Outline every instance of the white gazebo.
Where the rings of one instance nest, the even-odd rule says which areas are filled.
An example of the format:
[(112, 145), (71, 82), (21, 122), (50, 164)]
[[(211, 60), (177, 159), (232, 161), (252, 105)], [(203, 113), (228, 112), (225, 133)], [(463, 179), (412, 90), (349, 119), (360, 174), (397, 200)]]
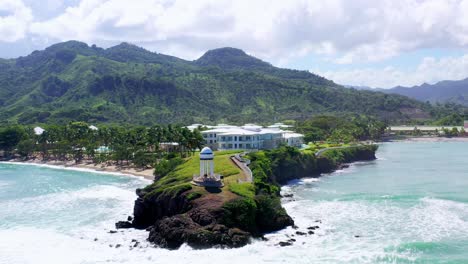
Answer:
[(208, 147), (204, 147), (200, 153), (200, 175), (194, 175), (193, 178), (192, 183), (199, 186), (212, 187), (222, 187), (223, 185), (221, 178), (221, 175), (214, 173), (214, 154), (212, 150)]

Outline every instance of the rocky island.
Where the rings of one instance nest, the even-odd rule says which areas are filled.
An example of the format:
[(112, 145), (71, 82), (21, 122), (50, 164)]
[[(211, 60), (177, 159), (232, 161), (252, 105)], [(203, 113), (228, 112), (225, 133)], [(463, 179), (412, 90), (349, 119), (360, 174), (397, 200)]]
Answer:
[(215, 171), (223, 176), (224, 186), (220, 188), (198, 186), (191, 183), (194, 174), (199, 173), (199, 159), (196, 155), (183, 160), (166, 174), (160, 176), (156, 170), (154, 183), (136, 191), (138, 197), (135, 202), (132, 221), (123, 221), (116, 224), (117, 228), (135, 228), (149, 230), (148, 240), (161, 247), (172, 249), (176, 249), (185, 243), (194, 248), (225, 247), (240, 247), (246, 245), (252, 237), (260, 238), (263, 234), (275, 231), (294, 225), (294, 221), (281, 205), (280, 186), (291, 180), (304, 177), (317, 177), (322, 173), (331, 172), (350, 162), (375, 159), (376, 145), (357, 145), (344, 148), (327, 150), (318, 154), (286, 146), (273, 150), (250, 153), (245, 156), (251, 161), (249, 166), (253, 175), (253, 182), (246, 181), (247, 174), (231, 160), (237, 152), (231, 151), (219, 151), (214, 154)]

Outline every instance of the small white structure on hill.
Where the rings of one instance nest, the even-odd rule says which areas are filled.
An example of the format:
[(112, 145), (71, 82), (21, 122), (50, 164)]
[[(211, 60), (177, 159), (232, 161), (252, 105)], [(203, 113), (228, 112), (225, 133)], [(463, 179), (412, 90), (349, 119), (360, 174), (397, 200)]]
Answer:
[(207, 147), (205, 147), (201, 150), (200, 155), (200, 176), (210, 176), (214, 175), (214, 164), (213, 159), (214, 161), (214, 155), (211, 149)]
[(200, 174), (193, 176), (192, 184), (200, 186), (211, 187), (222, 187), (223, 183), (221, 179), (221, 175), (214, 173), (214, 154), (212, 150), (208, 147), (204, 147), (200, 153)]
[(34, 130), (35, 135), (41, 135), (43, 134), (45, 130), (43, 128), (39, 127), (35, 127)]

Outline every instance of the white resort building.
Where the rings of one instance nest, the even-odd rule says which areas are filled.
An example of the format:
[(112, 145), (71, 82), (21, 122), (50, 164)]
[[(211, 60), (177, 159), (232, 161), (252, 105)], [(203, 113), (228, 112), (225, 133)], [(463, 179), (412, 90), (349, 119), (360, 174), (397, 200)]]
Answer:
[[(277, 148), (279, 145), (284, 144), (291, 146), (300, 147), (303, 143), (303, 135), (289, 130), (282, 130), (291, 127), (277, 122), (276, 124), (266, 127), (253, 124), (246, 124), (242, 126), (235, 126), (223, 124), (220, 124), (216, 126), (206, 126), (211, 129), (201, 132), (205, 140), (206, 145), (215, 150), (231, 150), (235, 149), (246, 150), (269, 149)], [(191, 128), (196, 125), (193, 125), (188, 127)]]

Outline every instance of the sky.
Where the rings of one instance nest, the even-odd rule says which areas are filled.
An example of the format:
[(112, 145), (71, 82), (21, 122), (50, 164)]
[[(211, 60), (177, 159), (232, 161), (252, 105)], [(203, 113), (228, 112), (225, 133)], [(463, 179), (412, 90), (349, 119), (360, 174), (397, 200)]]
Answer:
[(271, 63), (276, 66), (310, 71), (330, 79), (339, 84), (388, 88), (399, 85), (410, 86), (447, 80), (463, 79), (468, 77), (468, 0), (287, 0), (58, 0), (0, 0), (0, 58), (13, 58), (26, 55), (35, 50), (43, 49), (55, 43), (70, 40), (77, 40), (106, 48), (124, 42), (132, 43), (152, 51), (171, 55), (190, 60), (198, 59), (206, 50), (228, 46), (242, 49), (249, 54)]

